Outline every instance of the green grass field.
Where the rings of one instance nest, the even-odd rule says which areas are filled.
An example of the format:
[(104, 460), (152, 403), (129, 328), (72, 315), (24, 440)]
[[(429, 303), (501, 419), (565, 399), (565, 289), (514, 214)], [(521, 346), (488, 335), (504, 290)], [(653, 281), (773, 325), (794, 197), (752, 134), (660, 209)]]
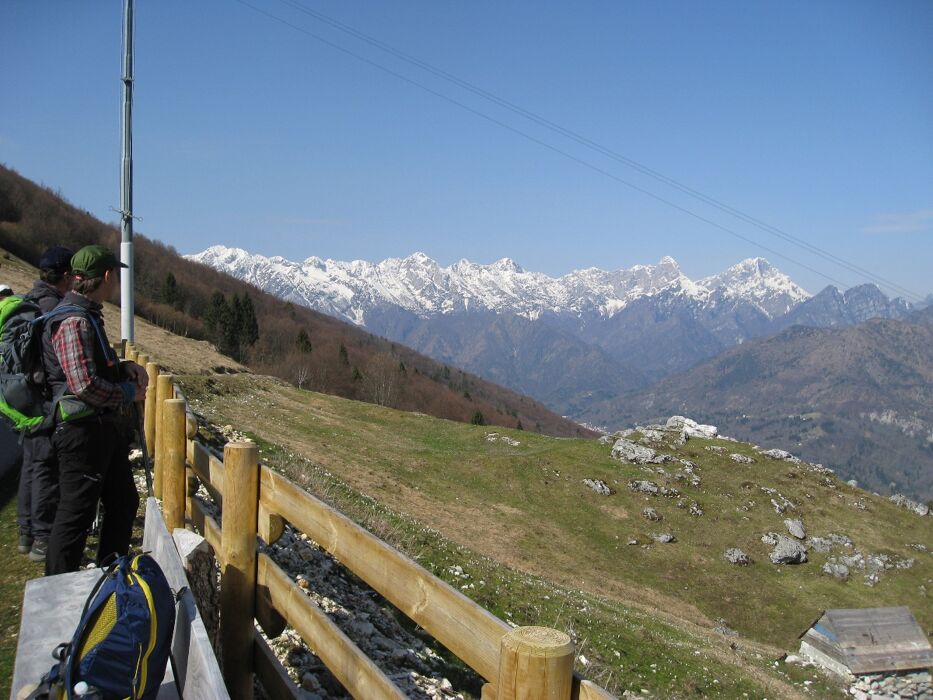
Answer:
[[(699, 488), (676, 478), (680, 464), (663, 464), (664, 474), (609, 459), (609, 446), (588, 440), (556, 439), (525, 432), (494, 430), (522, 443), (516, 446), (486, 439), (494, 429), (454, 423), (298, 390), (266, 377), (238, 376), (182, 378), (188, 396), (213, 422), (245, 429), (261, 442), (263, 458), (327, 497), (366, 526), (398, 546), (501, 617), (516, 623), (559, 626), (573, 632), (590, 664), (578, 671), (619, 691), (644, 687), (664, 697), (713, 695), (725, 697), (832, 696), (835, 684), (773, 661), (796, 647), (796, 639), (825, 608), (909, 605), (926, 630), (933, 622), (925, 593), (931, 582), (930, 554), (909, 548), (910, 543), (932, 547), (930, 522), (825, 474), (756, 454), (750, 446), (719, 440), (692, 440), (682, 446), (660, 449), (698, 464)], [(795, 567), (772, 565), (760, 536), (769, 531), (784, 532), (784, 517), (802, 517), (810, 535), (847, 534), (859, 550), (915, 561), (912, 569), (891, 569), (874, 588), (864, 585), (860, 571), (843, 583), (820, 574), (827, 556), (810, 552), (811, 562)], [(642, 496), (627, 488), (630, 479), (648, 479), (680, 491), (685, 506), (697, 502), (705, 513), (695, 517), (672, 498)], [(751, 567), (734, 567), (722, 558), (725, 548), (739, 546), (753, 558)], [(601, 497), (581, 484), (583, 478), (603, 479), (616, 493)], [(770, 504), (773, 494), (772, 489), (796, 504), (796, 509), (780, 516)], [(665, 545), (651, 543), (651, 533), (671, 531), (678, 541)], [(756, 458), (756, 465), (736, 464), (727, 455), (734, 450)], [(640, 512), (649, 505), (664, 516), (660, 523), (645, 521)], [(714, 631), (720, 625), (739, 631), (733, 640)], [(452, 577), (447, 567), (460, 565), (470, 578)], [(727, 448), (725, 455), (707, 451), (707, 446)]]
[(0, 559), (3, 563), (0, 573), (0, 653), (0, 696), (9, 697), (16, 650), (16, 646), (20, 623), (20, 614), (25, 583), (28, 579), (43, 575), (43, 565), (32, 561), (17, 551), (18, 539), (18, 530), (16, 524), (16, 498), (18, 479), (17, 474), (10, 474), (0, 482)]

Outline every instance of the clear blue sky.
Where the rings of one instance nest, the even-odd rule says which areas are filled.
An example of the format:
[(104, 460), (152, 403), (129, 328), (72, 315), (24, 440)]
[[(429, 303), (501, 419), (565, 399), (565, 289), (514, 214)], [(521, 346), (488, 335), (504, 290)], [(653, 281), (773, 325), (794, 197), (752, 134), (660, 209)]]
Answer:
[[(526, 268), (557, 275), (590, 265), (612, 270), (673, 255), (693, 278), (716, 272), (745, 257), (763, 255), (814, 293), (828, 280), (761, 247), (771, 248), (849, 286), (865, 279), (770, 235), (328, 25), (301, 8), (332, 18), (846, 260), (925, 296), (933, 288), (933, 1), (811, 2), (470, 2), (439, 0), (340, 2), (333, 0), (137, 0), (135, 119), (136, 230), (190, 254), (218, 242), (270, 255), (378, 260), (421, 250), (446, 265), (464, 257), (482, 263), (509, 256)], [(53, 189), (108, 222), (119, 203), (121, 1), (55, 2), (5, 0), (0, 5), (0, 162)], [(623, 179), (759, 243), (747, 243), (611, 178)], [(339, 50), (336, 45), (548, 145), (542, 145)]]

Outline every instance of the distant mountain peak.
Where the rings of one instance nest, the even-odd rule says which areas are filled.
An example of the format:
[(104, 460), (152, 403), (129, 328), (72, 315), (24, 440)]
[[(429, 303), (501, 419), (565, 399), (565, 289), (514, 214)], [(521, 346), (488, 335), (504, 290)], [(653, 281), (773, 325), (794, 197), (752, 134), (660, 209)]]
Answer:
[(490, 311), (537, 319), (544, 313), (579, 317), (590, 315), (613, 317), (635, 300), (667, 293), (683, 299), (683, 303), (703, 306), (724, 298), (734, 303), (749, 303), (770, 318), (783, 314), (810, 295), (762, 258), (753, 258), (738, 263), (722, 273), (695, 282), (686, 276), (673, 256), (663, 256), (656, 265), (640, 265), (614, 271), (590, 268), (553, 278), (542, 273), (528, 272), (507, 256), (488, 265), (463, 259), (445, 268), (420, 250), (404, 258), (390, 258), (375, 264), (364, 261), (345, 262), (309, 257), (302, 263), (250, 254), (241, 249), (215, 245), (191, 258), (245, 279), (269, 292), (361, 324), (375, 307), (399, 307), (422, 318), (468, 311)]

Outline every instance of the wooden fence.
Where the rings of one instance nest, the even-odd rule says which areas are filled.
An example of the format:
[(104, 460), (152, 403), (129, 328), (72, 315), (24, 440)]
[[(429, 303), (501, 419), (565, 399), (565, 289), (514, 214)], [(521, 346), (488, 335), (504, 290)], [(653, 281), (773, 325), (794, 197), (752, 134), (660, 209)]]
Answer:
[[(254, 673), (272, 698), (292, 698), (294, 688), (275, 656), (255, 630), (254, 619), (270, 637), (278, 636), (287, 624), (295, 629), (352, 696), (369, 700), (405, 697), (398, 688), (270, 557), (258, 551), (257, 536), (269, 545), (281, 537), (286, 522), (307, 535), (484, 678), (482, 700), (595, 700), (614, 696), (572, 672), (575, 646), (566, 633), (543, 627), (511, 627), (443, 581), (286, 478), (259, 463), (257, 446), (248, 442), (227, 443), (222, 460), (196, 439), (198, 425), (178, 385), (145, 355), (129, 345), (125, 355), (146, 367), (150, 380), (145, 413), (146, 443), (154, 448), (154, 487), (168, 528), (195, 527), (214, 548), (221, 569), (220, 616), (224, 677), (232, 698), (252, 698)], [(222, 514), (220, 525), (194, 495), (202, 484)]]

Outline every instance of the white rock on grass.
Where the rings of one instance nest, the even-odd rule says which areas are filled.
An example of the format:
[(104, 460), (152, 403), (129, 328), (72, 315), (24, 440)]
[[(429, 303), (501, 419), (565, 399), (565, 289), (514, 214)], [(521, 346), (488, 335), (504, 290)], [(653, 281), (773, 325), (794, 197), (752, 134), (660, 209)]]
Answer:
[(771, 449), (767, 450), (759, 450), (761, 455), (774, 459), (798, 463), (801, 461), (789, 452), (778, 449)]
[(745, 566), (749, 565), (750, 561), (748, 555), (742, 550), (738, 548), (729, 548), (724, 554), (724, 558), (731, 563), (736, 565)]
[(770, 560), (775, 564), (796, 564), (805, 563), (807, 560), (806, 550), (800, 542), (779, 534), (777, 543), (770, 555)]
[(612, 492), (609, 486), (603, 480), (585, 478), (581, 482), (601, 496), (609, 496)]
[(657, 453), (652, 449), (635, 443), (621, 437), (613, 446), (610, 456), (621, 461), (638, 464), (649, 464), (647, 463), (659, 464), (664, 462), (671, 461), (671, 457), (667, 455), (661, 455)]
[(806, 531), (802, 520), (798, 519), (785, 519), (784, 524), (789, 534), (800, 540), (804, 540), (806, 537)]
[(718, 430), (717, 426), (699, 424), (694, 420), (681, 416), (673, 416), (666, 422), (666, 428), (674, 430), (680, 430), (685, 437), (714, 438), (718, 436)]
[(830, 560), (825, 563), (821, 569), (822, 573), (843, 581), (849, 580), (849, 569), (846, 565), (836, 561)]
[(733, 462), (745, 464), (754, 464), (755, 460), (752, 458), (742, 454), (738, 453), (730, 453), (730, 458)]

